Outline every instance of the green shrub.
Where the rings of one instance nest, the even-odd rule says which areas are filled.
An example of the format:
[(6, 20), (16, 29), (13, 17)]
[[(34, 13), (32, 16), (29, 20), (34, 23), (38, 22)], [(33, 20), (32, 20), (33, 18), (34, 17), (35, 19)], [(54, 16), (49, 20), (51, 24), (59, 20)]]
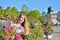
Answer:
[(53, 26), (51, 22), (51, 21), (44, 19), (46, 20), (43, 20), (42, 26), (44, 29), (43, 28), (45, 35), (49, 35), (52, 34), (53, 30)]
[(38, 25), (38, 26), (32, 29), (31, 27), (30, 29), (30, 33), (27, 37), (26, 36), (24, 40), (44, 40), (44, 36), (43, 38), (44, 33), (43, 30), (42, 30), (40, 25)]

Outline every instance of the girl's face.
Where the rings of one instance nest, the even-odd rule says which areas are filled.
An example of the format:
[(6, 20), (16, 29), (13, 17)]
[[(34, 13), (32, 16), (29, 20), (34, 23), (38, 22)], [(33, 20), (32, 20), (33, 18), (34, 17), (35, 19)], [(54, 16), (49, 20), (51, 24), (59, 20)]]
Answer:
[(24, 18), (25, 18), (23, 14), (20, 18), (20, 23), (23, 23), (24, 22)]

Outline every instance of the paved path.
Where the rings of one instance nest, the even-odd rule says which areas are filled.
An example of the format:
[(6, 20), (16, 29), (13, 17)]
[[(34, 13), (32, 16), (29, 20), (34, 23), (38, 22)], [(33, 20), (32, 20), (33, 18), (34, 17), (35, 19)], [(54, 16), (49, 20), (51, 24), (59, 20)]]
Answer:
[[(60, 26), (54, 26), (54, 31), (52, 35), (53, 35), (53, 38), (51, 39), (47, 39), (50, 40), (60, 40)], [(45, 40), (47, 40), (46, 38)]]
[(54, 27), (53, 38), (50, 40), (60, 40), (60, 26), (56, 26)]

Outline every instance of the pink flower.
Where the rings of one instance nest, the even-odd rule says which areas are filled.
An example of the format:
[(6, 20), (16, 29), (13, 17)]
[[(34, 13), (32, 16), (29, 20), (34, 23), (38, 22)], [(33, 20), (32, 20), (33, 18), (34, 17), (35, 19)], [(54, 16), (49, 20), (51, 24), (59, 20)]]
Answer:
[(4, 17), (0, 18), (3, 20), (6, 20), (6, 18)]
[(13, 29), (13, 26), (12, 25), (8, 26), (12, 29)]
[(15, 35), (17, 40), (21, 40), (22, 37), (18, 34), (16, 33)]
[(7, 25), (4, 25), (4, 26), (3, 30), (6, 31), (7, 29)]
[(4, 40), (9, 40), (8, 35), (7, 33), (4, 37)]
[(2, 29), (6, 32), (6, 28)]
[(7, 30), (8, 30), (9, 33), (11, 30), (11, 28), (9, 26)]
[(12, 36), (15, 36), (14, 32), (13, 34), (12, 32)]
[(7, 30), (10, 32), (13, 27), (13, 26), (10, 25)]
[(7, 25), (4, 25), (5, 28)]
[[(15, 40), (21, 40), (22, 37), (17, 33), (16, 33), (12, 31), (12, 33), (10, 34), (8, 34), (6, 33), (4, 37), (4, 40), (9, 40), (9, 38), (7, 37), (11, 36), (15, 38), (17, 39)], [(9, 33), (10, 33), (13, 28), (14, 27), (10, 25), (9, 28), (7, 25), (3, 25), (6, 26), (4, 28), (4, 32), (7, 31)]]

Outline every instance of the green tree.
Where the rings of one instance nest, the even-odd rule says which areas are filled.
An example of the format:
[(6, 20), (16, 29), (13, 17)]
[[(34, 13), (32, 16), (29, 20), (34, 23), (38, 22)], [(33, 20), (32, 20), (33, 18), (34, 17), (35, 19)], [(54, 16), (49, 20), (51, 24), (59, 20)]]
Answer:
[(42, 16), (45, 17), (48, 15), (46, 12), (42, 12)]
[(28, 12), (29, 14), (29, 9), (26, 4), (24, 4), (21, 9), (23, 9), (19, 12), (22, 13), (27, 16)]
[(1, 7), (0, 10), (0, 19), (3, 15), (4, 11)]
[(36, 18), (40, 20), (40, 12), (37, 10), (33, 10), (29, 12), (28, 15), (29, 16), (35, 17)]
[(28, 11), (29, 9), (26, 4), (24, 4), (21, 9), (23, 10), (21, 11)]

